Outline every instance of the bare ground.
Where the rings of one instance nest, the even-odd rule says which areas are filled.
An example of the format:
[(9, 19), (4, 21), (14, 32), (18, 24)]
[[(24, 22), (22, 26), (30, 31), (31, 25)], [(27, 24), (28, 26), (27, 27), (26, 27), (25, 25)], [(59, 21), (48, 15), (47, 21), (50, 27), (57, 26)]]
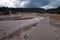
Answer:
[[(52, 27), (53, 31), (55, 32), (56, 36), (58, 39), (59, 40), (60, 40), (60, 15), (52, 14), (45, 14), (47, 15), (43, 14), (41, 14), (36, 16), (40, 16), (49, 17), (50, 22), (49, 23)], [(31, 34), (31, 31), (35, 29), (35, 27), (31, 28), (30, 26), (27, 28), (25, 28), (23, 29), (27, 31), (22, 32), (21, 35), (19, 35), (15, 37), (10, 39), (5, 39), (8, 40), (27, 40), (28, 36), (29, 38)], [(35, 26), (36, 26), (36, 24), (32, 25)], [(1, 28), (0, 31), (2, 31)], [(27, 17), (27, 16), (26, 15), (26, 17)]]

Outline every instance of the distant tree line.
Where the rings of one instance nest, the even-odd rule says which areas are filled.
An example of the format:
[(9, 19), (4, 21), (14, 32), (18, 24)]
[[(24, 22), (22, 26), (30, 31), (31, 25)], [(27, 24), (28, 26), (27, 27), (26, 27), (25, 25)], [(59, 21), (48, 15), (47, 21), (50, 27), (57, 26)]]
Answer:
[(60, 14), (60, 7), (59, 7), (55, 9), (50, 9), (46, 10), (42, 8), (12, 8), (4, 7), (0, 7), (0, 16), (2, 14), (6, 15), (11, 13), (8, 12), (10, 11), (14, 14), (19, 14), (15, 12), (26, 12), (33, 13), (31, 12), (36, 13), (41, 13), (41, 14), (46, 12), (47, 13), (56, 14), (54, 13), (59, 14)]
[(1, 13), (0, 14), (9, 14), (9, 10), (10, 11), (14, 14), (16, 14), (16, 12), (28, 12), (33, 13), (31, 12), (36, 13), (41, 13), (45, 12), (45, 10), (41, 8), (11, 8), (5, 7), (1, 7), (0, 10), (0, 12), (3, 12)]
[(58, 14), (60, 14), (60, 7), (56, 9)]
[(56, 14), (54, 13), (59, 14), (60, 14), (60, 7), (54, 9), (50, 9), (46, 10), (47, 13)]

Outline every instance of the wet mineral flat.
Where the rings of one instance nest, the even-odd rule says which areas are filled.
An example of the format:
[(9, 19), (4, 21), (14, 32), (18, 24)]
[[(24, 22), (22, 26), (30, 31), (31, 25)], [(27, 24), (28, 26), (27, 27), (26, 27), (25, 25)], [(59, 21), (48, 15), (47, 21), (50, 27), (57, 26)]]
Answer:
[(8, 35), (21, 28), (25, 26), (30, 25), (36, 23), (40, 22), (39, 21), (44, 19), (44, 17), (38, 17), (40, 18), (36, 18), (25, 20), (20, 20), (8, 21), (0, 21), (0, 39)]

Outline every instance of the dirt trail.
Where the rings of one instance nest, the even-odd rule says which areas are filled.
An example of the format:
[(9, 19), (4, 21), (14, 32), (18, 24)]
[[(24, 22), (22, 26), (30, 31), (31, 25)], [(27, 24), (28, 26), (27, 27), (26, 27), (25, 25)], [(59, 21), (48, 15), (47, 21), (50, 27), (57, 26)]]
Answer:
[(53, 30), (54, 30), (50, 24), (49, 23), (49, 18), (46, 18), (40, 22), (37, 26), (37, 27), (33, 33), (33, 34), (29, 40), (58, 40), (56, 35), (55, 34)]

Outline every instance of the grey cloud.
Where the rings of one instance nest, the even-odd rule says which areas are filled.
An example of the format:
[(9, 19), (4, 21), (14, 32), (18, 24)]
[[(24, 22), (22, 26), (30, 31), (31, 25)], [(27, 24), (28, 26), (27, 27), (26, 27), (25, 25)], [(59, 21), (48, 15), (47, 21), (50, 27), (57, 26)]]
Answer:
[(26, 8), (30, 8), (39, 7), (47, 5), (50, 1), (51, 0), (27, 0), (30, 2), (26, 4), (24, 4), (25, 9)]
[(40, 7), (46, 9), (50, 9), (60, 7), (60, 0), (51, 0), (51, 2), (47, 5)]
[[(13, 7), (17, 8), (17, 7), (30, 8), (39, 8), (47, 5), (53, 7), (54, 6), (55, 7), (59, 7), (60, 5), (60, 0), (13, 0), (15, 1), (11, 0), (9, 1), (13, 1)], [(1, 6), (6, 6), (6, 4), (1, 3), (0, 6), (3, 7)], [(10, 3), (8, 6), (9, 8)], [(3, 1), (4, 0), (2, 0), (2, 1)], [(26, 2), (27, 2), (27, 3), (26, 4)], [(10, 5), (10, 7), (11, 7), (11, 6)]]
[(47, 5), (50, 5), (55, 7), (59, 7), (60, 5), (60, 0), (57, 0), (53, 2)]

